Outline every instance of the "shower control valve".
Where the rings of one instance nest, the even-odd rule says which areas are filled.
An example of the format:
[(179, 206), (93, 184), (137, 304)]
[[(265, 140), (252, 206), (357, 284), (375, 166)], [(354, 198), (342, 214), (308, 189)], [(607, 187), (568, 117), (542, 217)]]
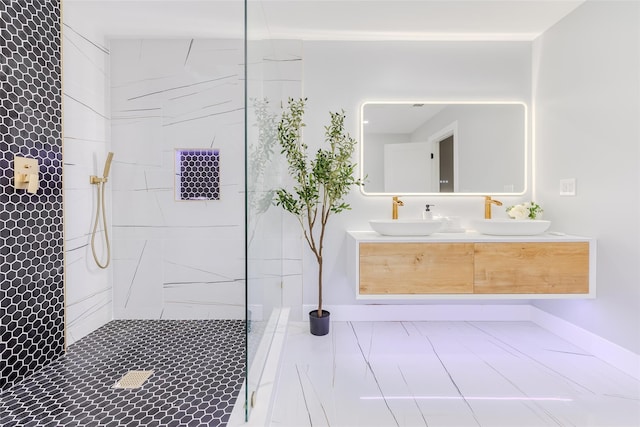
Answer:
[(28, 158), (18, 156), (14, 156), (14, 189), (25, 189), (28, 193), (35, 194), (39, 187), (39, 182), (38, 159)]

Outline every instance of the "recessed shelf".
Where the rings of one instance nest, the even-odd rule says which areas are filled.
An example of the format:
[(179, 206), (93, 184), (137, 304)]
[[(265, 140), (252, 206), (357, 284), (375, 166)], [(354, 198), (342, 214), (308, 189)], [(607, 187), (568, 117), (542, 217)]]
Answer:
[(175, 191), (177, 200), (220, 200), (220, 169), (219, 165), (220, 161), (220, 151), (217, 149), (178, 149), (175, 156), (176, 160), (176, 166)]

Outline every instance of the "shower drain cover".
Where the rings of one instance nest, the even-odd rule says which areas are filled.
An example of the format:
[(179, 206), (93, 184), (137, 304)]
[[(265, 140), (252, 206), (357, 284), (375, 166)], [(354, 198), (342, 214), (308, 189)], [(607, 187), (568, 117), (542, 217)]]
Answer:
[(130, 389), (140, 388), (143, 384), (155, 371), (128, 371), (120, 380), (116, 382), (113, 388), (117, 388)]

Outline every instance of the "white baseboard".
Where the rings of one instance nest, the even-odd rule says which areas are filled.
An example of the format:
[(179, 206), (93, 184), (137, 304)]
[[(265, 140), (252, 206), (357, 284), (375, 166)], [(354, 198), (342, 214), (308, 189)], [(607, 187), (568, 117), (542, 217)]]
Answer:
[(577, 326), (565, 320), (544, 311), (534, 306), (530, 306), (531, 314), (531, 321), (567, 341), (583, 349), (593, 355), (639, 380), (640, 380), (640, 355), (632, 352), (595, 334)]
[[(329, 305), (322, 308), (331, 312), (331, 318), (336, 321), (526, 321), (530, 320), (530, 305), (526, 304), (498, 305), (485, 305), (471, 304), (457, 305), (453, 304), (447, 305), (432, 305), (372, 304), (370, 305), (339, 305), (333, 306)], [(307, 313), (318, 307), (314, 305), (303, 305), (303, 311), (304, 321), (308, 321)]]

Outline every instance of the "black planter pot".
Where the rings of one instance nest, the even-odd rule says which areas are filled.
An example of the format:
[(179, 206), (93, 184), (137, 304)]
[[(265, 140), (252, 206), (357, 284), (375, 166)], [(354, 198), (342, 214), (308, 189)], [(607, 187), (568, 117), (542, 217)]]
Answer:
[(311, 334), (317, 336), (323, 336), (329, 334), (330, 320), (330, 312), (322, 309), (322, 317), (318, 317), (317, 309), (309, 312), (310, 329)]

